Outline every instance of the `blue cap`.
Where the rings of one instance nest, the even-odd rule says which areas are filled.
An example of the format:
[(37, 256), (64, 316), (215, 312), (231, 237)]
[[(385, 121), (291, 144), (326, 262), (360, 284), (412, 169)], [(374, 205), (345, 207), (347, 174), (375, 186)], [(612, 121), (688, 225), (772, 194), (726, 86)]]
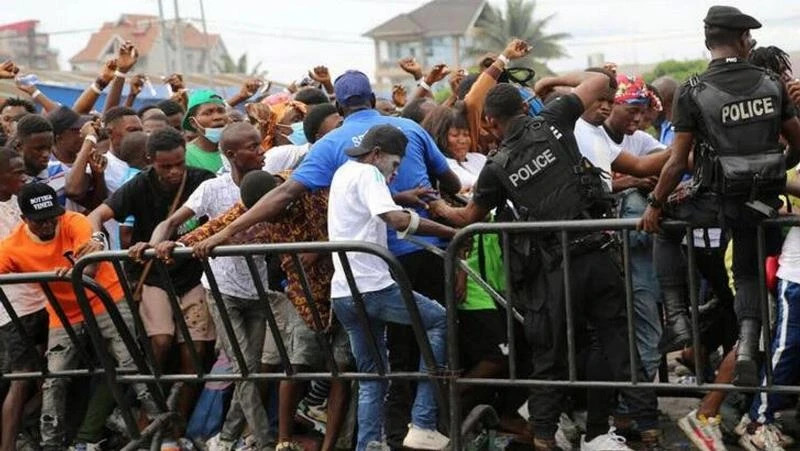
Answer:
[(362, 72), (355, 70), (349, 70), (337, 77), (334, 83), (334, 89), (337, 102), (342, 105), (347, 105), (353, 101), (363, 101), (374, 95), (368, 77)]

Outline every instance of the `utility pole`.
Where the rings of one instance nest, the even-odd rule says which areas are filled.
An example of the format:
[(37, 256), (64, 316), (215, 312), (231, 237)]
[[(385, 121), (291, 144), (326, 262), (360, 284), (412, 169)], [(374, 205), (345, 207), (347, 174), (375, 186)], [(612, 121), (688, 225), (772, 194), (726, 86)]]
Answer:
[(174, 72), (172, 66), (169, 55), (167, 39), (167, 31), (163, 9), (163, 4), (162, 0), (158, 0), (159, 20), (161, 39), (161, 48), (163, 55), (166, 73), (163, 75), (167, 76)]
[(213, 88), (214, 83), (212, 71), (211, 52), (209, 37), (204, 9), (204, 0), (199, 0), (199, 3), (201, 15), (201, 19), (205, 42), (205, 49), (204, 53), (206, 70), (208, 79), (209, 88)]
[(173, 0), (174, 8), (175, 20), (175, 24), (174, 29), (178, 58), (177, 70), (182, 73), (186, 72), (185, 71), (185, 59), (183, 41), (183, 27), (180, 18), (179, 11), (178, 0)]

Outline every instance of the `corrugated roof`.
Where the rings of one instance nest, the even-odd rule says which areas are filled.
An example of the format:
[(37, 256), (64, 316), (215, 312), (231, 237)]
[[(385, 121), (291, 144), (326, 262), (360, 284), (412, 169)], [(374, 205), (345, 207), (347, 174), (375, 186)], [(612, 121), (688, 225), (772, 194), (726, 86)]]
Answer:
[(474, 24), (485, 5), (485, 0), (433, 0), (410, 12), (401, 14), (366, 32), (364, 36), (374, 38), (408, 35), (436, 36), (443, 35), (462, 35)]
[[(117, 22), (106, 22), (99, 31), (93, 33), (85, 47), (68, 61), (72, 63), (90, 62), (99, 61), (102, 54), (112, 40), (118, 38), (131, 41), (135, 44), (142, 56), (148, 55), (161, 32), (158, 16), (123, 14)], [(194, 26), (185, 22), (181, 22), (183, 37), (183, 44), (185, 48), (194, 49), (204, 49), (206, 45), (206, 39), (204, 34)], [(208, 43), (212, 48), (220, 39), (220, 35), (208, 33)], [(175, 22), (166, 22), (167, 32), (171, 34)]]

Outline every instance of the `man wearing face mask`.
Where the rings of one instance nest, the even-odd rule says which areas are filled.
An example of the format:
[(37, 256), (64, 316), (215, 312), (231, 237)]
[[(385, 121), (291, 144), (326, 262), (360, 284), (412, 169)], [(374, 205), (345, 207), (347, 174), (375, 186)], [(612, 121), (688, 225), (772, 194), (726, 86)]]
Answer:
[(182, 129), (197, 132), (197, 137), (186, 145), (186, 165), (207, 170), (216, 173), (223, 167), (223, 159), (219, 147), (219, 143), (223, 129), (227, 122), (226, 108), (224, 99), (210, 90), (193, 91), (189, 99), (188, 109), (182, 123)]
[[(749, 30), (762, 27), (757, 20), (733, 7), (712, 6), (704, 19), (706, 45), (713, 58), (705, 73), (691, 79), (680, 88), (673, 113), (675, 134), (670, 157), (663, 169), (657, 185), (648, 198), (648, 205), (639, 226), (647, 232), (659, 232), (654, 241), (654, 263), (663, 297), (666, 316), (666, 351), (680, 349), (691, 340), (687, 299), (686, 264), (680, 246), (683, 230), (660, 230), (659, 222), (663, 211), (668, 217), (703, 226), (720, 222), (734, 240), (733, 263), (736, 313), (740, 328), (736, 360), (734, 385), (753, 386), (759, 382), (757, 358), (761, 325), (758, 267), (756, 226), (762, 219), (775, 215), (781, 204), (778, 195), (785, 191), (786, 169), (800, 162), (800, 122), (784, 85), (775, 74), (753, 65), (746, 60), (755, 44)], [(679, 202), (667, 201), (688, 166), (688, 155), (694, 151), (694, 174), (691, 195)], [(767, 256), (778, 249), (779, 229), (766, 227)], [(790, 146), (785, 154), (778, 139), (783, 134)]]

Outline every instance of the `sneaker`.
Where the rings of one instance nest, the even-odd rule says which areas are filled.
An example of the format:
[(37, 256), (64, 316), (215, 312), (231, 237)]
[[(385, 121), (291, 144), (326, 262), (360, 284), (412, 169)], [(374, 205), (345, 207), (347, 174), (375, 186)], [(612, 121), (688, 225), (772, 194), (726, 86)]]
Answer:
[(414, 425), (410, 425), (409, 430), (403, 441), (403, 446), (407, 448), (426, 450), (442, 450), (449, 444), (449, 438), (435, 430), (429, 430), (420, 428)]
[(81, 442), (77, 443), (69, 448), (70, 451), (102, 451), (101, 443), (103, 442), (91, 443)]
[(196, 451), (199, 449), (191, 439), (184, 437), (182, 437), (177, 440), (178, 449), (181, 451)]
[(745, 413), (741, 418), (738, 424), (735, 426), (734, 431), (740, 437), (747, 434), (747, 429), (751, 421), (748, 413)]
[(726, 449), (722, 439), (722, 432), (720, 426), (722, 417), (718, 416), (708, 418), (702, 415), (697, 416), (697, 410), (694, 410), (678, 420), (678, 425), (685, 435), (689, 438), (693, 445), (701, 451), (718, 451)]
[(648, 429), (640, 432), (642, 446), (641, 446), (640, 450), (647, 451), (661, 451), (665, 449), (662, 443), (662, 437), (663, 435), (661, 429)]
[(573, 442), (569, 440), (564, 430), (560, 426), (555, 433), (555, 445), (560, 449), (566, 451), (571, 451), (573, 448)]
[(585, 435), (582, 436), (580, 450), (583, 451), (634, 451), (626, 445), (626, 440), (624, 437), (620, 436), (615, 433), (615, 428), (611, 427), (608, 432), (608, 433), (600, 435), (588, 442), (585, 441)]
[(391, 449), (386, 443), (382, 442), (374, 441), (372, 441), (368, 443), (366, 447), (366, 451), (391, 451)]
[(558, 444), (558, 433), (557, 431), (555, 440), (548, 440), (544, 439), (534, 438), (533, 445), (534, 451), (561, 451), (572, 450), (573, 448), (572, 443), (569, 444), (568, 448), (562, 448), (560, 444)]
[(310, 406), (301, 401), (295, 414), (296, 420), (301, 423), (306, 424), (322, 435), (326, 434), (327, 418), (326, 406)]
[(254, 451), (259, 449), (255, 438), (252, 434), (248, 434), (238, 440), (234, 449), (236, 451)]
[(562, 433), (566, 440), (572, 443), (578, 443), (581, 437), (581, 432), (576, 422), (567, 414), (562, 412), (560, 415), (558, 425), (558, 430), (563, 432)]
[(179, 443), (175, 440), (164, 440), (161, 445), (160, 450), (161, 451), (182, 451), (178, 444)]
[(233, 449), (234, 443), (221, 439), (220, 434), (217, 434), (205, 443), (207, 451), (232, 451)]
[(275, 451), (305, 451), (304, 447), (299, 444), (300, 443), (294, 442), (287, 441), (279, 443), (275, 448)]
[(751, 451), (781, 451), (788, 447), (791, 447), (794, 443), (794, 439), (784, 434), (776, 423), (757, 425), (754, 432), (750, 433), (752, 426), (748, 428), (745, 434), (740, 437), (739, 444), (745, 449)]

